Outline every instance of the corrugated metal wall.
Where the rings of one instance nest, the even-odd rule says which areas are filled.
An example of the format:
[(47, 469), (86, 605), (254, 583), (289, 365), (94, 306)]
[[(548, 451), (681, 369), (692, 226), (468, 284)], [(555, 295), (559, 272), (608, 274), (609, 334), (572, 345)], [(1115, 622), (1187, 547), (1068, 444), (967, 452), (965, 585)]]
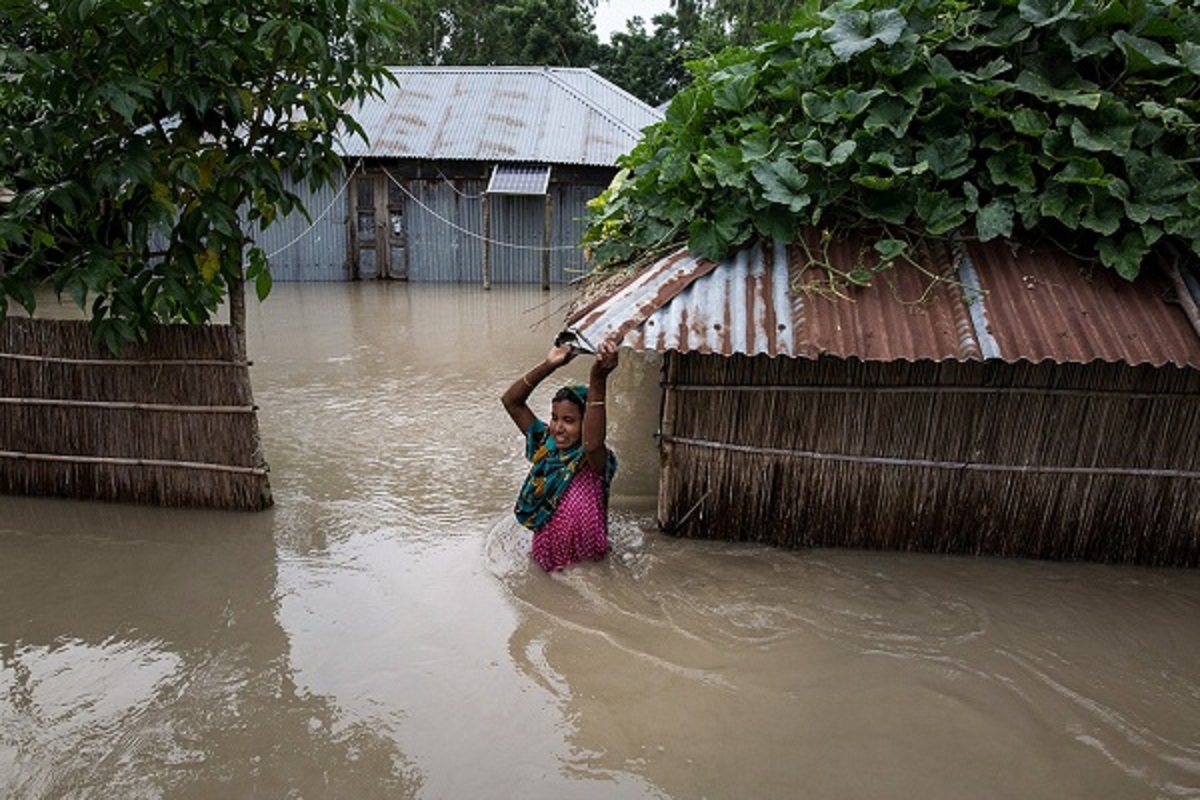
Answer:
[(438, 179), (402, 181), (408, 196), (405, 211), (407, 230), (409, 280), (416, 282), (480, 282), (483, 240), (482, 196), (486, 185), (485, 181), (463, 180), (452, 182)]
[(265, 230), (246, 224), (246, 230), (267, 255), (273, 279), (277, 281), (349, 281), (351, 274), (347, 258), (348, 206), (345, 194), (346, 175), (338, 176), (333, 186), (323, 187), (314, 192), (303, 186), (297, 192), (314, 222), (310, 223), (301, 213), (295, 213), (276, 221)]
[[(542, 280), (543, 234), (545, 223), (545, 198), (541, 196), (534, 197), (493, 195), (490, 199), (491, 218), (490, 237), (490, 261), (491, 279), (493, 283), (537, 283)], [(551, 281), (559, 280), (551, 270)], [(552, 238), (551, 247), (557, 244)]]
[(582, 248), (579, 244), (586, 228), (587, 202), (603, 192), (604, 186), (563, 184), (550, 187), (555, 199), (553, 227), (553, 242), (575, 245), (571, 250), (556, 250), (552, 252), (552, 278), (557, 281), (571, 281), (583, 275), (587, 269)]
[[(405, 213), (408, 236), (408, 256), (409, 280), (427, 282), (482, 282), (484, 181), (450, 181), (440, 180), (406, 180), (402, 182), (409, 197)], [(489, 234), (490, 280), (494, 283), (540, 283), (542, 275), (545, 198), (495, 195), (489, 199), (491, 222)], [(584, 271), (583, 249), (578, 245), (585, 227), (586, 203), (604, 187), (551, 184), (552, 201), (550, 279), (554, 283), (570, 282)]]
[[(401, 177), (396, 171), (388, 170), (389, 180), (400, 181), (405, 207), (407, 277), (413, 282), (482, 282), (484, 238), (483, 195), (487, 180)], [(252, 236), (268, 255), (275, 281), (346, 281), (354, 277), (348, 254), (348, 201), (345, 175), (335, 185), (312, 192), (303, 187), (297, 192), (316, 221), (312, 225), (297, 213), (278, 221), (264, 231), (251, 231)], [(545, 198), (494, 195), (489, 198), (491, 221), (489, 236), (490, 279), (494, 283), (540, 283), (542, 275)], [(552, 200), (550, 282), (563, 283), (579, 277), (585, 270), (583, 250), (578, 244), (585, 228), (586, 203), (603, 190), (603, 186), (552, 183), (549, 190)]]

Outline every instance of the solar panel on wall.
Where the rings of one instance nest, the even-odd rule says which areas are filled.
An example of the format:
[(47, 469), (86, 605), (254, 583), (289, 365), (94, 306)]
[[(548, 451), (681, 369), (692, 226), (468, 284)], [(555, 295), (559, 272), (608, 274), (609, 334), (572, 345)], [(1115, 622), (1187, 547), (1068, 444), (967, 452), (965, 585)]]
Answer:
[(524, 165), (498, 164), (494, 168), (487, 190), (488, 194), (527, 195), (546, 195), (551, 171), (549, 165)]

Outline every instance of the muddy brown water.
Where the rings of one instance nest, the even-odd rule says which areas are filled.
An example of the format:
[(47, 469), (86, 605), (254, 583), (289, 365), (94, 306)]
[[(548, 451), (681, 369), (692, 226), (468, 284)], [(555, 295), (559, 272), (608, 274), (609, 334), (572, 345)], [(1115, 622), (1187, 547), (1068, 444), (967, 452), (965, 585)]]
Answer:
[[(545, 353), (567, 297), (534, 289), (380, 285), (279, 285), (264, 306), (251, 308), (252, 373), (277, 506), (262, 514), (213, 513), (0, 496), (0, 798), (1200, 798), (1200, 571), (826, 550), (797, 552), (669, 538), (653, 530), (658, 364), (654, 358), (625, 351), (610, 393), (611, 440), (622, 460), (613, 495), (613, 552), (606, 561), (551, 576), (527, 558), (528, 538), (507, 515), (524, 470), (520, 437), (496, 400), (509, 381)], [(539, 413), (549, 401), (549, 384), (532, 397)], [(582, 359), (563, 370), (570, 378), (587, 375)]]

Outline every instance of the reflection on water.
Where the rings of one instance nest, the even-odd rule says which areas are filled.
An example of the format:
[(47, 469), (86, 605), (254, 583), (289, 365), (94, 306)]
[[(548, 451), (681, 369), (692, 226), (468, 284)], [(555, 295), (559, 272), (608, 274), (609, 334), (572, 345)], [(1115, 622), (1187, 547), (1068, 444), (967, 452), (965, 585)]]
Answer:
[[(527, 559), (529, 536), (507, 513), (524, 471), (521, 440), (496, 399), (512, 378), (545, 354), (566, 298), (533, 289), (381, 285), (279, 286), (249, 326), (253, 376), (277, 507), (259, 515), (181, 511), (0, 497), (0, 797), (102, 797), (961, 798), (1200, 798), (1200, 571), (834, 551), (791, 552), (666, 538), (653, 530), (658, 362), (626, 352), (610, 393), (612, 436), (623, 465), (614, 487), (613, 553), (603, 562), (548, 576)], [(535, 411), (548, 404), (554, 380), (533, 395)], [(586, 376), (582, 360), (563, 378)]]

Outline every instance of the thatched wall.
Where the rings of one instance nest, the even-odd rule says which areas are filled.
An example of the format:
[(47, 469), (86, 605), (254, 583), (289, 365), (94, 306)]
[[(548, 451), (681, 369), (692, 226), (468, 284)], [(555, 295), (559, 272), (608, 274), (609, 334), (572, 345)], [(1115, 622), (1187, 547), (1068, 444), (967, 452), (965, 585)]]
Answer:
[(130, 346), (118, 357), (94, 345), (86, 322), (11, 318), (0, 324), (0, 489), (1, 493), (42, 495), (163, 505), (258, 510), (271, 504), (266, 465), (262, 457), (247, 362), (238, 358), (235, 334), (229, 326), (175, 326), (156, 329), (147, 343)]
[(1068, 365), (990, 362), (880, 363), (838, 359), (730, 358), (671, 352), (664, 361), (663, 461), (658, 520), (665, 529), (687, 536), (761, 541), (788, 547), (850, 547), (1188, 565), (1200, 565), (1200, 373), (1194, 370), (1111, 364)]

